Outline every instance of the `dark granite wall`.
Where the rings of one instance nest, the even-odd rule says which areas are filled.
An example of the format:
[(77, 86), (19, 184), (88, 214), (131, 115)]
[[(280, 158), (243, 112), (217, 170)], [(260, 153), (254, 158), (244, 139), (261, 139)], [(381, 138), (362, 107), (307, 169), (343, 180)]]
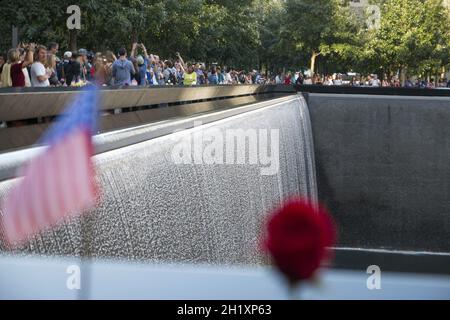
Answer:
[(309, 94), (307, 98), (311, 116), (315, 149), (319, 197), (334, 213), (340, 227), (340, 247), (380, 248), (450, 252), (450, 98), (438, 97), (408, 97), (365, 95)]

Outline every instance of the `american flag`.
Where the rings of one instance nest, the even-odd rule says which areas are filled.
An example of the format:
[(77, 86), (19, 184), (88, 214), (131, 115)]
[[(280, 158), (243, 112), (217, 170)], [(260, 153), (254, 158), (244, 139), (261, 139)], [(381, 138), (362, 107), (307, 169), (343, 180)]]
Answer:
[(95, 88), (90, 88), (76, 96), (72, 103), (43, 137), (41, 143), (48, 146), (43, 152), (34, 158), (19, 171), (20, 180), (7, 196), (2, 206), (2, 217), (7, 241), (10, 245), (23, 242), (30, 236), (48, 228), (56, 225), (64, 219), (81, 213), (95, 205), (98, 198), (98, 191), (93, 163), (91, 159), (93, 153), (92, 136), (96, 128), (98, 113), (97, 109), (98, 93)]

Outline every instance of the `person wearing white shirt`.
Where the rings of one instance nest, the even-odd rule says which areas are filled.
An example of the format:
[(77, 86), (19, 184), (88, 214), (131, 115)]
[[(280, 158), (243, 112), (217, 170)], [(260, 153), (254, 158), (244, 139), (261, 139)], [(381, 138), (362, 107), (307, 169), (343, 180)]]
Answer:
[(24, 73), (25, 83), (25, 87), (31, 87), (31, 81), (28, 70), (25, 67), (23, 70), (22, 68), (23, 75)]
[(49, 76), (46, 69), (44, 65), (47, 59), (47, 50), (44, 46), (39, 46), (36, 51), (35, 63), (32, 64), (31, 69), (31, 83), (33, 87), (49, 87), (50, 85), (49, 80)]
[(312, 85), (313, 83), (311, 77), (308, 76), (304, 81), (304, 83), (302, 84), (307, 85)]
[(283, 75), (279, 74), (278, 74), (275, 79), (275, 83), (278, 84), (282, 84), (283, 82)]
[(225, 74), (225, 84), (232, 84), (233, 81), (232, 80), (231, 73), (230, 75), (230, 70), (226, 70), (228, 71)]

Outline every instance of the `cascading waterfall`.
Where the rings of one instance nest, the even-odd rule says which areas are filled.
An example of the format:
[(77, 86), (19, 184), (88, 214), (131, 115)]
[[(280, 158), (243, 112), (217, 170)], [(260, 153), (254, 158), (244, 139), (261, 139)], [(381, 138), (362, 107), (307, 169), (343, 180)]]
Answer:
[[(301, 96), (293, 96), (280, 102), (275, 99), (272, 105), (207, 124), (100, 154), (95, 157), (99, 182), (102, 187), (102, 200), (99, 207), (84, 215), (34, 237), (22, 248), (16, 249), (14, 253), (100, 257), (148, 261), (231, 264), (258, 264), (264, 262), (258, 246), (265, 215), (276, 205), (291, 195), (301, 194), (317, 200), (317, 191), (311, 127), (307, 104)], [(249, 162), (250, 156), (246, 157), (244, 164), (197, 163), (196, 148), (204, 151), (211, 142), (204, 141), (195, 147), (198, 137), (212, 132), (223, 140), (215, 146), (223, 145), (222, 158), (246, 153), (251, 147), (251, 137), (243, 144), (236, 143), (230, 151), (227, 133), (234, 130), (258, 138), (258, 155), (273, 156), (276, 150), (271, 141), (271, 130), (277, 130), (279, 137), (279, 170), (270, 175), (261, 174), (266, 166)], [(174, 150), (191, 141), (191, 154), (192, 162), (177, 164), (174, 160)], [(8, 189), (16, 183), (16, 179), (0, 182), (0, 199), (3, 199)], [(264, 150), (265, 145), (260, 143), (266, 132), (268, 150)], [(213, 154), (216, 158), (220, 159), (220, 154)]]

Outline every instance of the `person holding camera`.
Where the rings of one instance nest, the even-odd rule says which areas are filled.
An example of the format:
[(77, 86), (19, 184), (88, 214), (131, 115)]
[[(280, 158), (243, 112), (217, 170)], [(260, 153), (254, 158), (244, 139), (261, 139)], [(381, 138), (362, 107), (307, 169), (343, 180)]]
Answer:
[[(134, 43), (132, 48), (131, 57), (131, 58), (136, 60), (137, 65), (136, 80), (137, 81), (139, 86), (145, 86), (148, 84), (147, 79), (147, 71), (149, 63), (149, 58), (150, 58), (147, 52), (147, 50), (144, 44), (142, 43), (140, 44)], [(136, 52), (139, 47), (142, 51), (144, 55), (140, 55), (136, 56)]]
[[(11, 49), (8, 54), (8, 57), (11, 64), (10, 71), (11, 79), (12, 83), (12, 87), (25, 87), (27, 82), (27, 77), (29, 82), (29, 80), (27, 67), (33, 63), (33, 57), (36, 46), (35, 44), (31, 44), (26, 46), (26, 50), (21, 49), (16, 49)], [(21, 50), (24, 52), (21, 54)]]

